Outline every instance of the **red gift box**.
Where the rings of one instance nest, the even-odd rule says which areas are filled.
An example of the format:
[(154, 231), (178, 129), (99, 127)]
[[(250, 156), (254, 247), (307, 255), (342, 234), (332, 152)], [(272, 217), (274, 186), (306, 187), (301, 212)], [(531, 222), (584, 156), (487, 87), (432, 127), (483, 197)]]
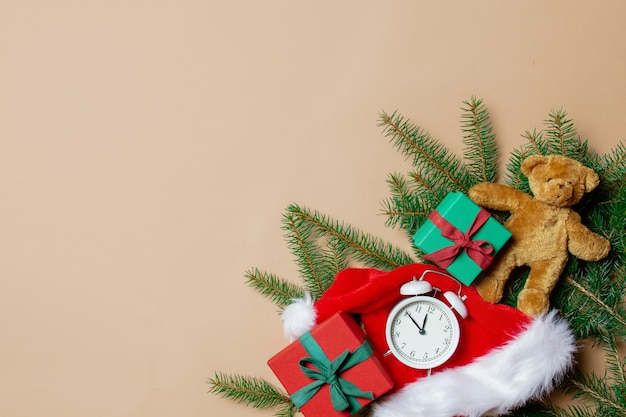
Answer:
[(270, 359), (268, 364), (294, 401), (304, 416), (311, 417), (350, 416), (374, 399), (379, 397), (393, 388), (393, 380), (384, 366), (378, 353), (372, 349), (363, 331), (352, 317), (344, 312), (339, 312), (318, 325)]

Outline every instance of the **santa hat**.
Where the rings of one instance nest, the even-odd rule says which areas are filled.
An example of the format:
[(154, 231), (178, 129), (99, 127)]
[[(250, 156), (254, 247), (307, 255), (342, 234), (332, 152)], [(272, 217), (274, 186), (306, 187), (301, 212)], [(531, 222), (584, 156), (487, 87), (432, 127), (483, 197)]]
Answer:
[(340, 310), (359, 315), (366, 333), (375, 350), (382, 354), (388, 351), (385, 330), (387, 315), (396, 303), (404, 298), (399, 291), (400, 285), (415, 278), (422, 278), (443, 292), (452, 291), (463, 296), (468, 312), (467, 318), (459, 318), (461, 340), (455, 354), (444, 364), (430, 371), (409, 368), (401, 363), (392, 355), (382, 357), (395, 382), (394, 391), (377, 402), (373, 410), (373, 417), (437, 417), (499, 415), (550, 392), (572, 365), (576, 347), (576, 341), (566, 322), (554, 311), (536, 318), (531, 318), (512, 307), (484, 302), (473, 286), (466, 287), (451, 278), (445, 272), (431, 265), (411, 264), (388, 272), (371, 269), (350, 268), (340, 272), (331, 286), (317, 302), (309, 296), (296, 300), (284, 310), (282, 317), (285, 335), (293, 340)]

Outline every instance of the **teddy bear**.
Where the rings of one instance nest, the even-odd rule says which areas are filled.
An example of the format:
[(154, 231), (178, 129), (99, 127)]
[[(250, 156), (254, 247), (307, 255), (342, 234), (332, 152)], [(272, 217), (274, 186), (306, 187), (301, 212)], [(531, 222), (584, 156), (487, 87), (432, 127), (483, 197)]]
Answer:
[(478, 205), (494, 210), (507, 211), (511, 213), (504, 226), (513, 234), (509, 244), (476, 284), (479, 294), (487, 301), (495, 303), (502, 298), (505, 284), (515, 267), (530, 266), (530, 272), (524, 287), (518, 297), (517, 308), (531, 317), (536, 317), (547, 312), (549, 308), (549, 297), (567, 261), (569, 253), (585, 261), (597, 261), (607, 256), (610, 250), (610, 244), (608, 240), (588, 229), (581, 221), (581, 216), (571, 208), (587, 193), (599, 186), (599, 177), (594, 171), (575, 160), (561, 155), (533, 155), (524, 159), (520, 171), (528, 178), (531, 195), (506, 185), (486, 182), (475, 185), (469, 191), (469, 197)]

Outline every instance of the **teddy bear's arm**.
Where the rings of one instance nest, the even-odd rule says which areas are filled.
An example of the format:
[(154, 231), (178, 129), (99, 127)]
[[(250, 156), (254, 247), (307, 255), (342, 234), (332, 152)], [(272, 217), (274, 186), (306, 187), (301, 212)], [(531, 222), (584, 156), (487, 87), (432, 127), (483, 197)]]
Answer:
[(496, 210), (507, 211), (513, 212), (517, 210), (532, 199), (530, 195), (509, 186), (502, 184), (483, 182), (471, 187), (469, 191), (469, 197), (477, 204), (484, 207)]
[(610, 244), (608, 240), (590, 230), (582, 224), (580, 215), (572, 211), (567, 221), (566, 226), (568, 233), (568, 249), (570, 253), (579, 258), (586, 261), (597, 261), (607, 256), (610, 250)]

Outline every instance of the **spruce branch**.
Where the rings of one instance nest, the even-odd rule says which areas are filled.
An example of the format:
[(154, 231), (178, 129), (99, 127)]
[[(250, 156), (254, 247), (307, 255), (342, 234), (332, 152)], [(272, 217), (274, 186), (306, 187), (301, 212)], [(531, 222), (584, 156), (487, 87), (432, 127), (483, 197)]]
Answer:
[(589, 411), (593, 410), (594, 416), (609, 417), (626, 415), (626, 398), (616, 398), (611, 388), (606, 384), (606, 380), (600, 378), (595, 374), (585, 375), (580, 373), (568, 383), (570, 391), (574, 393), (574, 397), (582, 399), (592, 403), (593, 408), (588, 407)]
[(289, 248), (295, 256), (296, 264), (300, 267), (299, 272), (305, 283), (306, 288), (314, 298), (320, 298), (332, 282), (334, 276), (329, 276), (325, 274), (322, 266), (323, 260), (320, 247), (317, 242), (318, 237), (314, 226), (309, 222), (304, 221), (293, 212), (287, 210), (283, 217), (283, 228), (286, 232), (285, 237)]
[(396, 112), (389, 114), (382, 112), (379, 118), (379, 126), (383, 128), (383, 133), (401, 153), (412, 160), (412, 164), (428, 182), (432, 187), (442, 188), (451, 191), (467, 191), (468, 185), (475, 183), (460, 159), (442, 144), (433, 138), (425, 131), (404, 118)]
[(326, 242), (325, 246), (322, 250), (322, 266), (324, 269), (324, 274), (329, 277), (334, 277), (342, 270), (348, 267), (348, 261), (346, 253), (346, 247), (345, 243), (335, 238), (328, 238)]
[(345, 245), (345, 249), (349, 255), (354, 257), (355, 260), (362, 262), (371, 267), (386, 270), (394, 269), (400, 266), (415, 262), (410, 256), (401, 250), (380, 239), (364, 233), (357, 229), (349, 225), (343, 224), (331, 218), (316, 211), (312, 211), (306, 208), (296, 205), (292, 205), (288, 207), (287, 211), (291, 213), (297, 221), (301, 221), (314, 228), (317, 233), (321, 236), (329, 238), (333, 238)]
[(213, 393), (254, 408), (267, 408), (282, 407), (276, 415), (285, 416), (292, 416), (295, 412), (295, 406), (289, 396), (280, 389), (262, 378), (236, 374), (215, 373), (214, 378), (209, 378), (208, 383), (210, 386), (209, 393)]
[(410, 233), (416, 230), (421, 219), (426, 213), (420, 209), (419, 196), (416, 192), (412, 190), (402, 174), (395, 174), (393, 173), (388, 176), (387, 181), (388, 186), (391, 193), (391, 197), (383, 201), (383, 214), (387, 216), (386, 225), (390, 227), (401, 226), (399, 227), (406, 230)]
[[(601, 285), (596, 285), (596, 290), (592, 292), (590, 283), (583, 285), (570, 275), (566, 277), (564, 281), (567, 288), (562, 292), (555, 294), (556, 302), (574, 330), (578, 339), (593, 336), (598, 336), (609, 330), (613, 337), (624, 337), (626, 333), (626, 322), (622, 301), (618, 297), (623, 296), (623, 289), (616, 289), (605, 282)], [(598, 275), (594, 274), (591, 281), (595, 280), (597, 284)], [(612, 299), (610, 303), (605, 300), (610, 297)]]
[(447, 194), (447, 190), (437, 187), (433, 187), (418, 171), (412, 171), (408, 173), (410, 189), (411, 189), (414, 197), (410, 200), (415, 204), (412, 208), (412, 211), (415, 212), (418, 217), (417, 221), (421, 224), (430, 212), (436, 208), (436, 207)]
[(605, 352), (607, 371), (610, 379), (613, 383), (616, 397), (621, 398), (626, 397), (626, 358), (621, 358), (619, 350), (615, 339), (609, 336), (603, 338), (604, 340), (603, 348)]
[(521, 170), (521, 166), (523, 162), (532, 152), (532, 148), (528, 146), (524, 146), (519, 149), (513, 150), (507, 165), (507, 174), (506, 172), (504, 183), (514, 188), (528, 193), (530, 190), (527, 179), (523, 174)]
[(609, 223), (612, 224), (617, 220), (614, 230), (624, 231), (624, 212), (626, 212), (626, 147), (622, 141), (608, 154), (600, 156), (596, 170), (601, 178), (601, 184), (606, 184), (603, 188), (603, 192), (599, 194), (604, 201), (603, 204), (608, 204), (613, 206), (613, 213), (617, 213), (617, 218), (613, 217)]
[(521, 135), (527, 142), (518, 149), (514, 149), (507, 164), (507, 171), (504, 183), (512, 187), (520, 190), (529, 194), (530, 190), (527, 179), (521, 171), (522, 162), (530, 155), (546, 155), (549, 153), (547, 144), (543, 137), (543, 132), (535, 129), (532, 131), (526, 131)]
[(599, 417), (594, 409), (575, 404), (571, 404), (564, 408), (559, 408), (556, 415), (559, 417)]
[(408, 173), (413, 189), (417, 195), (418, 200), (422, 205), (434, 207), (447, 193), (443, 190), (432, 186), (419, 172), (413, 171)]
[(526, 130), (521, 136), (528, 141), (529, 150), (529, 154), (547, 155), (549, 152), (547, 143), (543, 140), (543, 131), (538, 131), (535, 129), (531, 132)]
[(268, 298), (278, 306), (281, 311), (295, 298), (300, 298), (304, 296), (304, 289), (296, 284), (280, 278), (274, 274), (262, 271), (257, 268), (253, 268), (245, 272), (246, 283), (250, 286), (258, 291), (262, 295)]
[(597, 170), (601, 176), (603, 181), (616, 182), (622, 189), (625, 180), (623, 174), (626, 170), (626, 145), (621, 141), (610, 153), (600, 157), (600, 161)]
[(398, 206), (406, 209), (403, 211), (408, 211), (408, 209), (414, 205), (413, 201), (413, 197), (406, 180), (402, 174), (396, 173), (390, 173), (387, 179), (387, 183), (392, 197), (397, 207)]
[(546, 133), (547, 139), (548, 154), (559, 154), (582, 162), (585, 164), (587, 163), (588, 153), (586, 142), (581, 141), (577, 133), (573, 120), (567, 117), (567, 112), (562, 109), (556, 110), (552, 109), (548, 117), (544, 122), (547, 127)]
[[(473, 98), (465, 102), (467, 107), (462, 126), (465, 136), (464, 142), (467, 147), (466, 153), (470, 166), (466, 166), (462, 161), (441, 143), (434, 139), (426, 132), (396, 112), (390, 115), (384, 112), (380, 115), (379, 124), (383, 129), (383, 134), (388, 137), (395, 147), (408, 158), (412, 160), (414, 170), (408, 173), (408, 180), (401, 174), (391, 173), (387, 180), (391, 197), (382, 201), (383, 213), (387, 216), (386, 225), (393, 227), (398, 226), (412, 235), (430, 212), (437, 206), (449, 191), (466, 191), (475, 183), (495, 176), (497, 161), (497, 151), (495, 143), (495, 137), (492, 133), (488, 113), (481, 100)], [(419, 254), (419, 250), (414, 251)]]
[(491, 182), (495, 180), (498, 168), (497, 144), (495, 140), (495, 135), (492, 131), (492, 127), (488, 111), (482, 100), (473, 97), (469, 100), (463, 102), (466, 107), (462, 107), (463, 113), (461, 116), (461, 129), (464, 135), (463, 142), (466, 146), (464, 152), (464, 157), (469, 162), (468, 169), (473, 178), (474, 182)]
[(390, 174), (387, 181), (391, 195), (391, 197), (383, 201), (383, 213), (388, 217), (386, 225), (392, 227), (399, 226), (410, 234), (415, 232), (419, 224), (423, 223), (428, 215), (447, 194), (445, 190), (431, 185), (419, 172), (413, 171), (408, 173), (408, 180), (401, 174)]

